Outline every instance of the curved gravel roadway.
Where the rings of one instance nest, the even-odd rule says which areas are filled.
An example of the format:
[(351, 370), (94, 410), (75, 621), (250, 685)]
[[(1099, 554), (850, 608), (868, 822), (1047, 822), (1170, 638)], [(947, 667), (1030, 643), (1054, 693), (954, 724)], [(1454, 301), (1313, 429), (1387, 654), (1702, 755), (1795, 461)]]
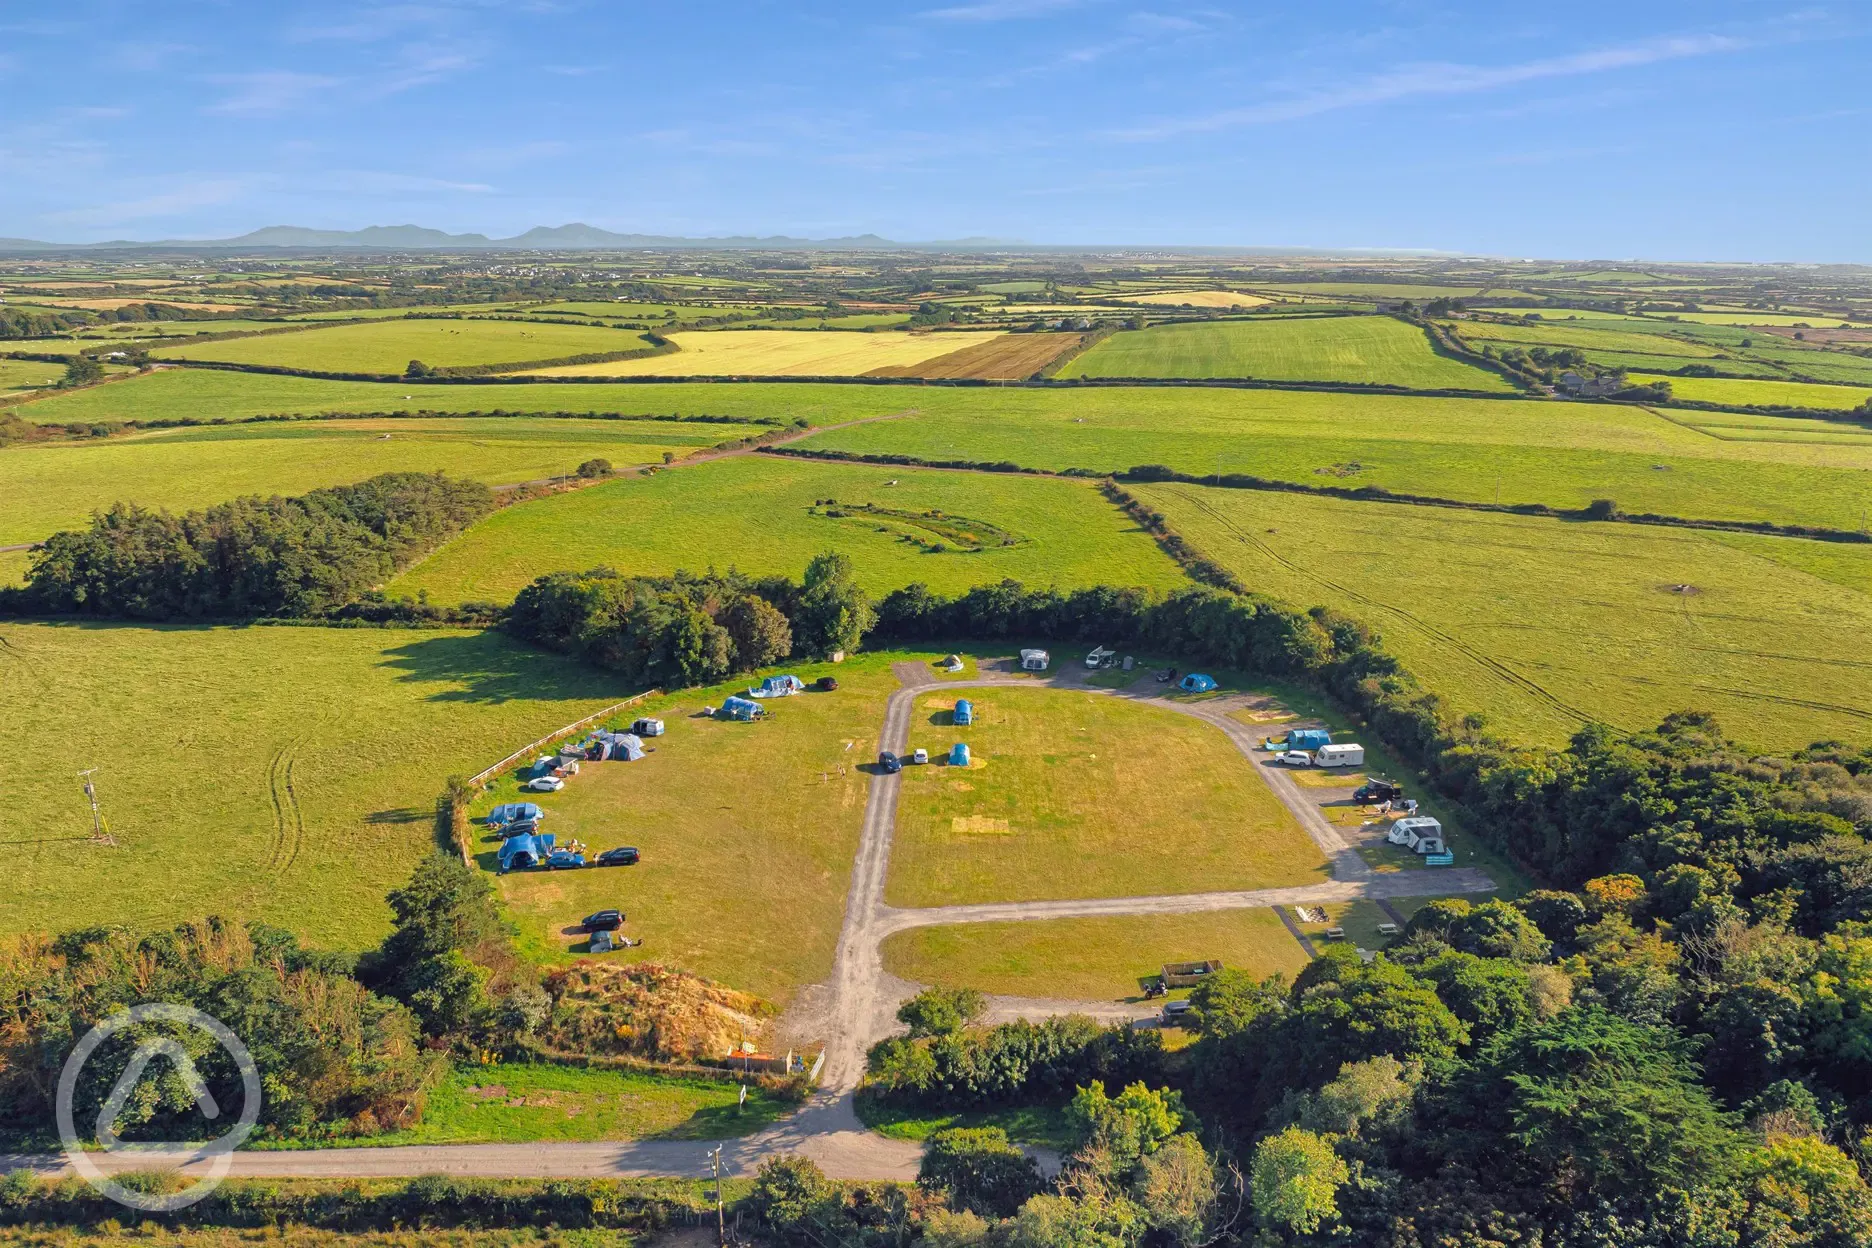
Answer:
[[(897, 931), (935, 925), (1109, 915), (1188, 913), (1421, 895), (1424, 886), (1414, 874), (1375, 874), (1286, 772), (1257, 765), (1252, 769), (1267, 782), (1333, 864), (1334, 880), (1313, 885), (1259, 890), (904, 909), (883, 903), (901, 781), (896, 775), (873, 774), (831, 981), (822, 987), (819, 1023), (830, 1038), (820, 1088), (802, 1109), (759, 1133), (721, 1142), (724, 1174), (748, 1176), (770, 1154), (793, 1153), (811, 1158), (834, 1178), (910, 1181), (916, 1177), (922, 1146), (871, 1134), (858, 1120), (852, 1103), (870, 1044), (892, 1031), (902, 985), (882, 969), (880, 942)], [(237, 1152), (230, 1173), (240, 1177), (393, 1177), (432, 1174), (483, 1177), (700, 1176), (710, 1142), (649, 1140), (475, 1145), (438, 1145)], [(1256, 762), (1254, 732), (1212, 704), (1175, 701), (1159, 693), (1104, 689), (1086, 684), (1083, 672), (1069, 666), (1044, 679), (1025, 676), (990, 676), (961, 681), (937, 680), (921, 663), (900, 663), (895, 669), (902, 686), (888, 697), (879, 749), (905, 750), (914, 699), (927, 691), (995, 686), (1076, 688), (1093, 695), (1131, 698), (1212, 723), (1252, 762)], [(180, 1164), (186, 1173), (203, 1167), (185, 1150), (99, 1156), (109, 1170)], [(1495, 883), (1479, 869), (1463, 868), (1437, 873), (1438, 893), (1489, 892)], [(62, 1156), (0, 1154), (0, 1171), (24, 1167), (51, 1174), (69, 1169)], [(996, 1015), (1056, 1014), (1074, 1003), (996, 998)], [(1119, 1018), (1109, 1006), (1095, 1012)]]

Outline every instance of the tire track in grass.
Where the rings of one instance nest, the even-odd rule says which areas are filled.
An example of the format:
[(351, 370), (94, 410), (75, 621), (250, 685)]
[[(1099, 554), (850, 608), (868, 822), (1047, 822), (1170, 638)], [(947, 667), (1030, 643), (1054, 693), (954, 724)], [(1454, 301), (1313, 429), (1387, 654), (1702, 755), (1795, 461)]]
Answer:
[(275, 752), (269, 764), (268, 787), (274, 814), (274, 834), (267, 864), (268, 870), (275, 874), (283, 874), (297, 859), (305, 838), (303, 816), (294, 790), (293, 769), (296, 762), (296, 751), (306, 738), (301, 737), (292, 740)]
[(305, 828), (302, 809), (298, 800), (294, 783), (294, 770), (297, 750), (306, 738), (301, 738), (292, 742), (284, 771), (284, 787), (285, 803), (290, 815), (290, 849), (279, 869), (281, 873), (295, 865), (305, 841)]
[(1709, 685), (1697, 685), (1699, 691), (1726, 695), (1744, 699), (1770, 702), (1778, 704), (1847, 715), (1872, 722), (1872, 712), (1861, 708), (1775, 694)]
[[(1388, 613), (1427, 638), (1459, 653), (1556, 713), (1584, 725), (1595, 722), (1610, 722), (1566, 702), (1536, 682), (1500, 661), (1426, 622), (1403, 608), (1371, 597), (1291, 561), (1247, 531), (1202, 499), (1171, 486), (1166, 488), (1207, 514), (1239, 541), (1291, 572), (1341, 594), (1369, 609)], [(1615, 724), (1611, 725), (1620, 731), (1629, 731)]]
[(289, 746), (283, 746), (274, 753), (269, 762), (267, 782), (273, 813), (274, 829), (267, 862), (267, 870), (277, 872), (283, 849), (287, 839), (287, 820), (284, 804), (281, 797), (280, 776), (283, 760)]

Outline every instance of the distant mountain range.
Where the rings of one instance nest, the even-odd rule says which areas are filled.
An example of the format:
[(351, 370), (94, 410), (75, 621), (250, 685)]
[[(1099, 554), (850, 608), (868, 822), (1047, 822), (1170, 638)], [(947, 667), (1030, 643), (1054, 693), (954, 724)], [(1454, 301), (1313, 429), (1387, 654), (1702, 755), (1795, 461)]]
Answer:
[(115, 240), (82, 245), (0, 237), (0, 252), (151, 249), (228, 250), (266, 249), (361, 250), (606, 250), (640, 248), (800, 249), (969, 248), (1013, 244), (1008, 240), (977, 238), (918, 244), (900, 244), (873, 234), (824, 239), (741, 236), (702, 238), (612, 232), (579, 222), (555, 227), (536, 227), (511, 238), (492, 239), (480, 233), (453, 234), (416, 225), (376, 226), (351, 231), (321, 230), (292, 226), (268, 226), (237, 237), (222, 239)]

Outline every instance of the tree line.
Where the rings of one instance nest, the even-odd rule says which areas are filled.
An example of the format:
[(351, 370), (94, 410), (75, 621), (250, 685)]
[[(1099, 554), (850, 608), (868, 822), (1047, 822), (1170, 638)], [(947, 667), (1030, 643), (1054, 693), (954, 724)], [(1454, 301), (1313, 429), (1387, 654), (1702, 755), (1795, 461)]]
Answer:
[(341, 609), (495, 507), (493, 492), (482, 484), (434, 474), (393, 473), (296, 497), (250, 497), (182, 514), (121, 503), (94, 515), (87, 529), (55, 533), (34, 552), (23, 588), (0, 591), (0, 607), (20, 613), (53, 613), (154, 620), (318, 616)]

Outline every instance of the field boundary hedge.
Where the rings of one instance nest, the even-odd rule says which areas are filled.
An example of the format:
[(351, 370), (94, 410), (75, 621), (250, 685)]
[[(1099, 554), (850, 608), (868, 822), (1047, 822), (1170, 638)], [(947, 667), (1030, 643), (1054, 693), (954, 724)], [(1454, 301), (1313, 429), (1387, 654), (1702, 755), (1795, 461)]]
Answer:
[[(714, 1201), (704, 1201), (699, 1183), (677, 1179), (470, 1179), (433, 1175), (404, 1180), (227, 1180), (196, 1204), (164, 1216), (167, 1227), (275, 1229), (287, 1224), (345, 1233), (423, 1229), (503, 1229), (515, 1227), (575, 1227), (651, 1233), (714, 1219)], [(78, 1178), (46, 1179), (18, 1169), (0, 1180), (0, 1226), (116, 1226), (126, 1209)], [(158, 1191), (166, 1181), (180, 1187), (180, 1180), (157, 1179)]]
[(1102, 478), (1141, 483), (1178, 483), (1220, 488), (1312, 495), (1355, 501), (1400, 504), (1579, 521), (1594, 521), (1796, 537), (1844, 543), (1872, 543), (1872, 533), (1819, 526), (1777, 524), (1772, 522), (1690, 518), (1651, 513), (1629, 513), (1598, 503), (1579, 509), (1558, 508), (1544, 503), (1489, 503), (1397, 492), (1378, 486), (1343, 487), (1284, 481), (1237, 473), (1195, 475), (1177, 472), (1162, 465), (1144, 465), (1113, 471), (1074, 467), (1057, 470), (1028, 467), (1009, 461), (940, 461), (899, 454), (872, 454), (791, 446), (760, 447), (761, 453), (881, 465), (1084, 478)]
[(542, 382), (593, 382), (594, 378), (542, 378), (516, 377), (509, 374), (532, 369), (621, 361), (674, 353), (681, 349), (675, 344), (664, 339), (659, 345), (616, 352), (600, 352), (541, 360), (487, 365), (468, 365), (433, 369), (421, 375), (328, 371), (225, 361), (195, 360), (178, 357), (161, 359), (161, 364), (190, 368), (347, 381), (384, 382), (531, 384)]

